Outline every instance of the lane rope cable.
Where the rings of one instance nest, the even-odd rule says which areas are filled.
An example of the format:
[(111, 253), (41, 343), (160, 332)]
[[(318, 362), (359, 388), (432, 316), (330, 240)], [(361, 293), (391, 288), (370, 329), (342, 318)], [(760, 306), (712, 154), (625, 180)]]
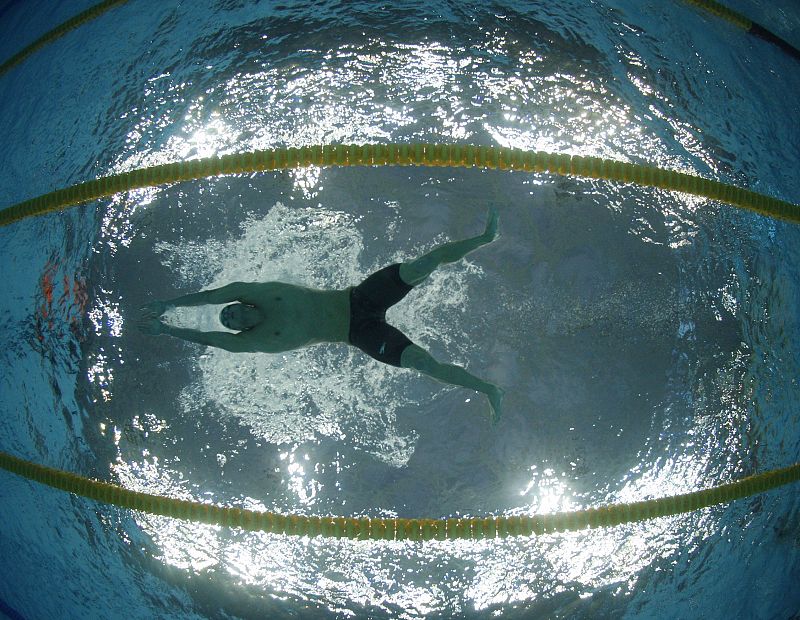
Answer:
[(602, 158), (529, 151), (492, 146), (417, 144), (324, 145), (262, 150), (158, 165), (107, 176), (48, 193), (12, 206), (0, 211), (0, 226), (5, 226), (25, 218), (52, 212), (122, 192), (214, 176), (272, 171), (314, 166), (321, 167), (346, 166), (415, 166), (479, 168), (567, 175), (634, 184), (686, 193), (726, 203), (770, 217), (800, 223), (800, 206), (762, 194), (690, 174), (663, 169), (653, 166), (629, 163)]

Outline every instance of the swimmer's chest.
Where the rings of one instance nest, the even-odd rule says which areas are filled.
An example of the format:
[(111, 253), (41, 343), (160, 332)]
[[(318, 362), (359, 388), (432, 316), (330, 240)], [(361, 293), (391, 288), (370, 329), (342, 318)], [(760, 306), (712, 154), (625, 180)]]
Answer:
[(262, 296), (258, 304), (265, 316), (264, 322), (253, 329), (253, 336), (258, 338), (272, 349), (289, 350), (326, 339), (328, 309), (325, 296), (308, 289), (294, 287), (289, 289), (269, 291), (269, 294)]

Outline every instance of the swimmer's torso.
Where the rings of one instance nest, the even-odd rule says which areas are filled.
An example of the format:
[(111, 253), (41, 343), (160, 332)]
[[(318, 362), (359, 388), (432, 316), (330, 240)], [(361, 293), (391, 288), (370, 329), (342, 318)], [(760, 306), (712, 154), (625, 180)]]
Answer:
[(320, 290), (278, 282), (251, 283), (240, 298), (242, 302), (256, 306), (265, 316), (264, 321), (249, 330), (240, 333), (240, 337), (246, 337), (256, 350), (271, 352), (287, 351), (321, 342), (347, 342), (350, 319), (349, 289), (339, 290)]

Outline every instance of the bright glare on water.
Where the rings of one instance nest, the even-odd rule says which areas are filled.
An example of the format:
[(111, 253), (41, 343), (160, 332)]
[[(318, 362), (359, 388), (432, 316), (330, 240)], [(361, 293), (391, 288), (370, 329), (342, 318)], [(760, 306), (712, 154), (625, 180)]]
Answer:
[[(442, 168), (309, 168), (284, 172), (226, 176), (139, 190), (0, 230), (7, 289), (1, 309), (4, 381), (0, 449), (37, 462), (155, 494), (243, 508), (312, 515), (418, 517), (543, 514), (674, 495), (706, 488), (800, 460), (798, 228), (718, 203), (661, 190), (550, 175)], [(681, 2), (449, 3), (323, 3), (275, 5), (237, 1), (144, 5), (132, 0), (42, 49), (1, 78), (0, 126), (7, 141), (0, 178), (0, 208), (87, 179), (163, 163), (270, 148), (324, 144), (408, 142), (489, 145), (602, 157), (698, 174), (798, 203), (798, 123), (799, 64), (778, 49)], [(715, 508), (613, 528), (508, 540), (413, 543), (293, 538), (201, 525), (99, 505), (3, 474), (0, 611), (12, 617), (579, 618), (790, 618), (799, 611), (800, 512), (794, 486)], [(481, 233), (489, 205), (500, 212), (500, 239), (437, 272), (388, 312), (388, 320), (442, 361), (458, 364), (506, 389), (505, 417), (493, 428), (483, 396), (379, 363), (340, 343), (277, 354), (235, 354), (137, 331), (139, 305), (237, 281), (281, 281), (323, 289), (352, 287), (383, 266), (419, 256), (441, 243)], [(0, 5), (1, 59), (87, 6)], [(730, 3), (790, 39), (800, 26), (796, 5), (750, 1)], [(217, 331), (219, 307), (172, 309), (165, 318), (172, 324)]]

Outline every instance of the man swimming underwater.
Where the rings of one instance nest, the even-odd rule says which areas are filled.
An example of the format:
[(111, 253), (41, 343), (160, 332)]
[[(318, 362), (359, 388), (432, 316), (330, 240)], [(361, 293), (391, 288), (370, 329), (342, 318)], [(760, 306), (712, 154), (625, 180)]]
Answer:
[[(470, 252), (493, 241), (497, 237), (498, 215), (491, 209), (484, 233), (473, 238), (445, 243), (413, 261), (390, 265), (373, 274), (357, 286), (341, 290), (319, 290), (278, 282), (251, 283), (235, 282), (219, 288), (186, 295), (166, 301), (155, 301), (142, 307), (141, 330), (154, 335), (165, 334), (193, 342), (234, 352), (256, 352), (277, 353), (325, 342), (343, 342), (355, 346), (380, 362), (404, 368), (414, 369), (441, 382), (469, 388), (485, 394), (491, 406), (493, 424), (501, 417), (504, 392), (499, 387), (475, 377), (460, 366), (440, 363), (385, 320), (386, 310), (399, 301), (414, 287), (421, 283), (440, 265), (458, 261)], [(159, 320), (168, 307), (229, 303), (234, 302), (221, 310), (220, 321), (224, 326), (239, 333), (201, 331), (170, 326)]]

